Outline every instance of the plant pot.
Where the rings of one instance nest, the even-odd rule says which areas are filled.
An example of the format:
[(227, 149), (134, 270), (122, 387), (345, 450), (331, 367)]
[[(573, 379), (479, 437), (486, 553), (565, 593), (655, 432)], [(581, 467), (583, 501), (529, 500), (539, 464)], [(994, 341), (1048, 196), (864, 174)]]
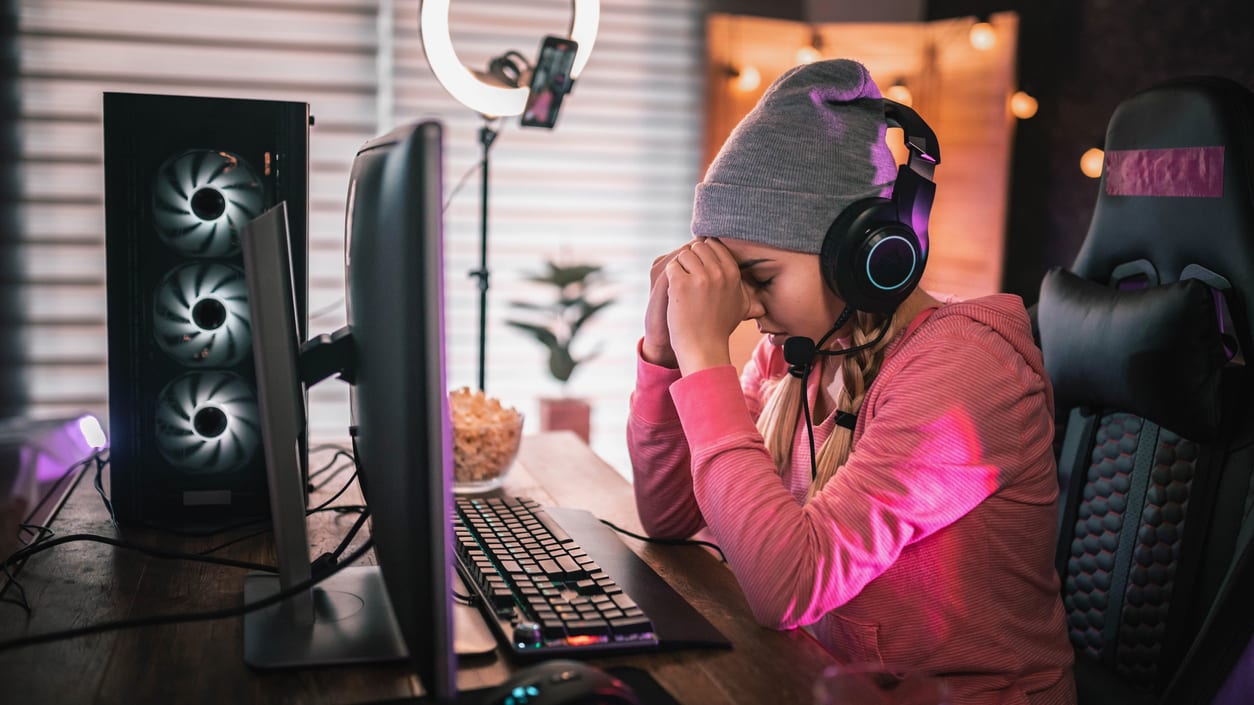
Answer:
[(570, 430), (581, 438), (585, 443), (589, 443), (590, 435), (590, 418), (591, 408), (589, 403), (583, 399), (571, 398), (540, 398), (540, 423), (542, 431)]

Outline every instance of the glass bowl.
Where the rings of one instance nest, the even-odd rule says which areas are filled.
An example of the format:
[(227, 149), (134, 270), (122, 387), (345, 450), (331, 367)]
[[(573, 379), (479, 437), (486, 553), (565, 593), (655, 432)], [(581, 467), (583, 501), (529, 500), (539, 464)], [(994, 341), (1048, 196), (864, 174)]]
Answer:
[(520, 446), (524, 416), (512, 408), (502, 407), (497, 400), (484, 397), (481, 392), (469, 393), (463, 390), (450, 394), (453, 428), (454, 481), (452, 490), (458, 494), (473, 494), (489, 492), (500, 487), (513, 464)]

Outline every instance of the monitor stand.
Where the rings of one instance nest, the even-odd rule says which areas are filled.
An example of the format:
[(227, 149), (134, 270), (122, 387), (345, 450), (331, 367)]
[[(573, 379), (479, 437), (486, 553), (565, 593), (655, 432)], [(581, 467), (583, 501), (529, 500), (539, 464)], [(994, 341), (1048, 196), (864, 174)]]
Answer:
[[(263, 669), (326, 665), (404, 661), (408, 653), (392, 612), (381, 575), (377, 566), (346, 567), (311, 589), (312, 605), (302, 606), (300, 600), (288, 600), (246, 614), (244, 620), (244, 660), (250, 666)], [(276, 574), (250, 573), (245, 577), (244, 596), (246, 604), (268, 597), (279, 591), (279, 578)]]

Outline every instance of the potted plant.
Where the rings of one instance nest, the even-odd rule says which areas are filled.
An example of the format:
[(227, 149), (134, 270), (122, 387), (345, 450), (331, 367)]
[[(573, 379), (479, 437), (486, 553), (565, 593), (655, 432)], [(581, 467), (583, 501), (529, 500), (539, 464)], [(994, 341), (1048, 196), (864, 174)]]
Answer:
[(545, 273), (527, 275), (526, 280), (552, 288), (554, 299), (546, 304), (526, 301), (510, 301), (512, 309), (529, 314), (525, 319), (508, 319), (506, 324), (526, 332), (548, 349), (548, 372), (561, 385), (562, 397), (540, 399), (541, 430), (572, 430), (588, 443), (590, 432), (590, 406), (585, 400), (571, 397), (567, 394), (568, 382), (578, 366), (596, 356), (596, 350), (578, 357), (572, 347), (584, 325), (595, 315), (615, 301), (611, 298), (593, 295), (603, 280), (602, 269), (599, 265), (583, 264), (560, 265), (548, 260)]

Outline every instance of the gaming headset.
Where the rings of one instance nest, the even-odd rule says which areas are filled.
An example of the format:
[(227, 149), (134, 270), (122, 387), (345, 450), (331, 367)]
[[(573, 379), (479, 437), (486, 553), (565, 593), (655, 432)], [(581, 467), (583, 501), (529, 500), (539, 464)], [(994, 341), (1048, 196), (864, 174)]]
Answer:
[(820, 266), (826, 284), (854, 310), (882, 314), (892, 313), (917, 286), (925, 267), (928, 251), (928, 220), (935, 191), (932, 179), (935, 167), (941, 160), (935, 133), (913, 109), (885, 98), (883, 102), (886, 122), (903, 130), (909, 154), (908, 162), (900, 166), (891, 198), (872, 197), (860, 200), (845, 208), (830, 226), (820, 251)]
[[(802, 380), (803, 386), (817, 355), (838, 356), (852, 354), (877, 344), (889, 329), (890, 315), (919, 284), (929, 251), (928, 222), (935, 192), (934, 169), (940, 162), (939, 146), (933, 131), (913, 109), (894, 101), (883, 99), (886, 122), (903, 130), (909, 155), (907, 162), (899, 167), (891, 198), (872, 197), (853, 202), (838, 215), (825, 235), (819, 256), (821, 273), (827, 286), (847, 304), (833, 326), (817, 343), (806, 336), (786, 339), (783, 351), (789, 374)], [(864, 344), (833, 351), (823, 350), (821, 346), (845, 324), (856, 310), (887, 315), (876, 336)], [(808, 401), (803, 393), (802, 406), (809, 439), (812, 480), (818, 475), (815, 448)], [(852, 431), (856, 423), (856, 415), (837, 411), (835, 423)]]

